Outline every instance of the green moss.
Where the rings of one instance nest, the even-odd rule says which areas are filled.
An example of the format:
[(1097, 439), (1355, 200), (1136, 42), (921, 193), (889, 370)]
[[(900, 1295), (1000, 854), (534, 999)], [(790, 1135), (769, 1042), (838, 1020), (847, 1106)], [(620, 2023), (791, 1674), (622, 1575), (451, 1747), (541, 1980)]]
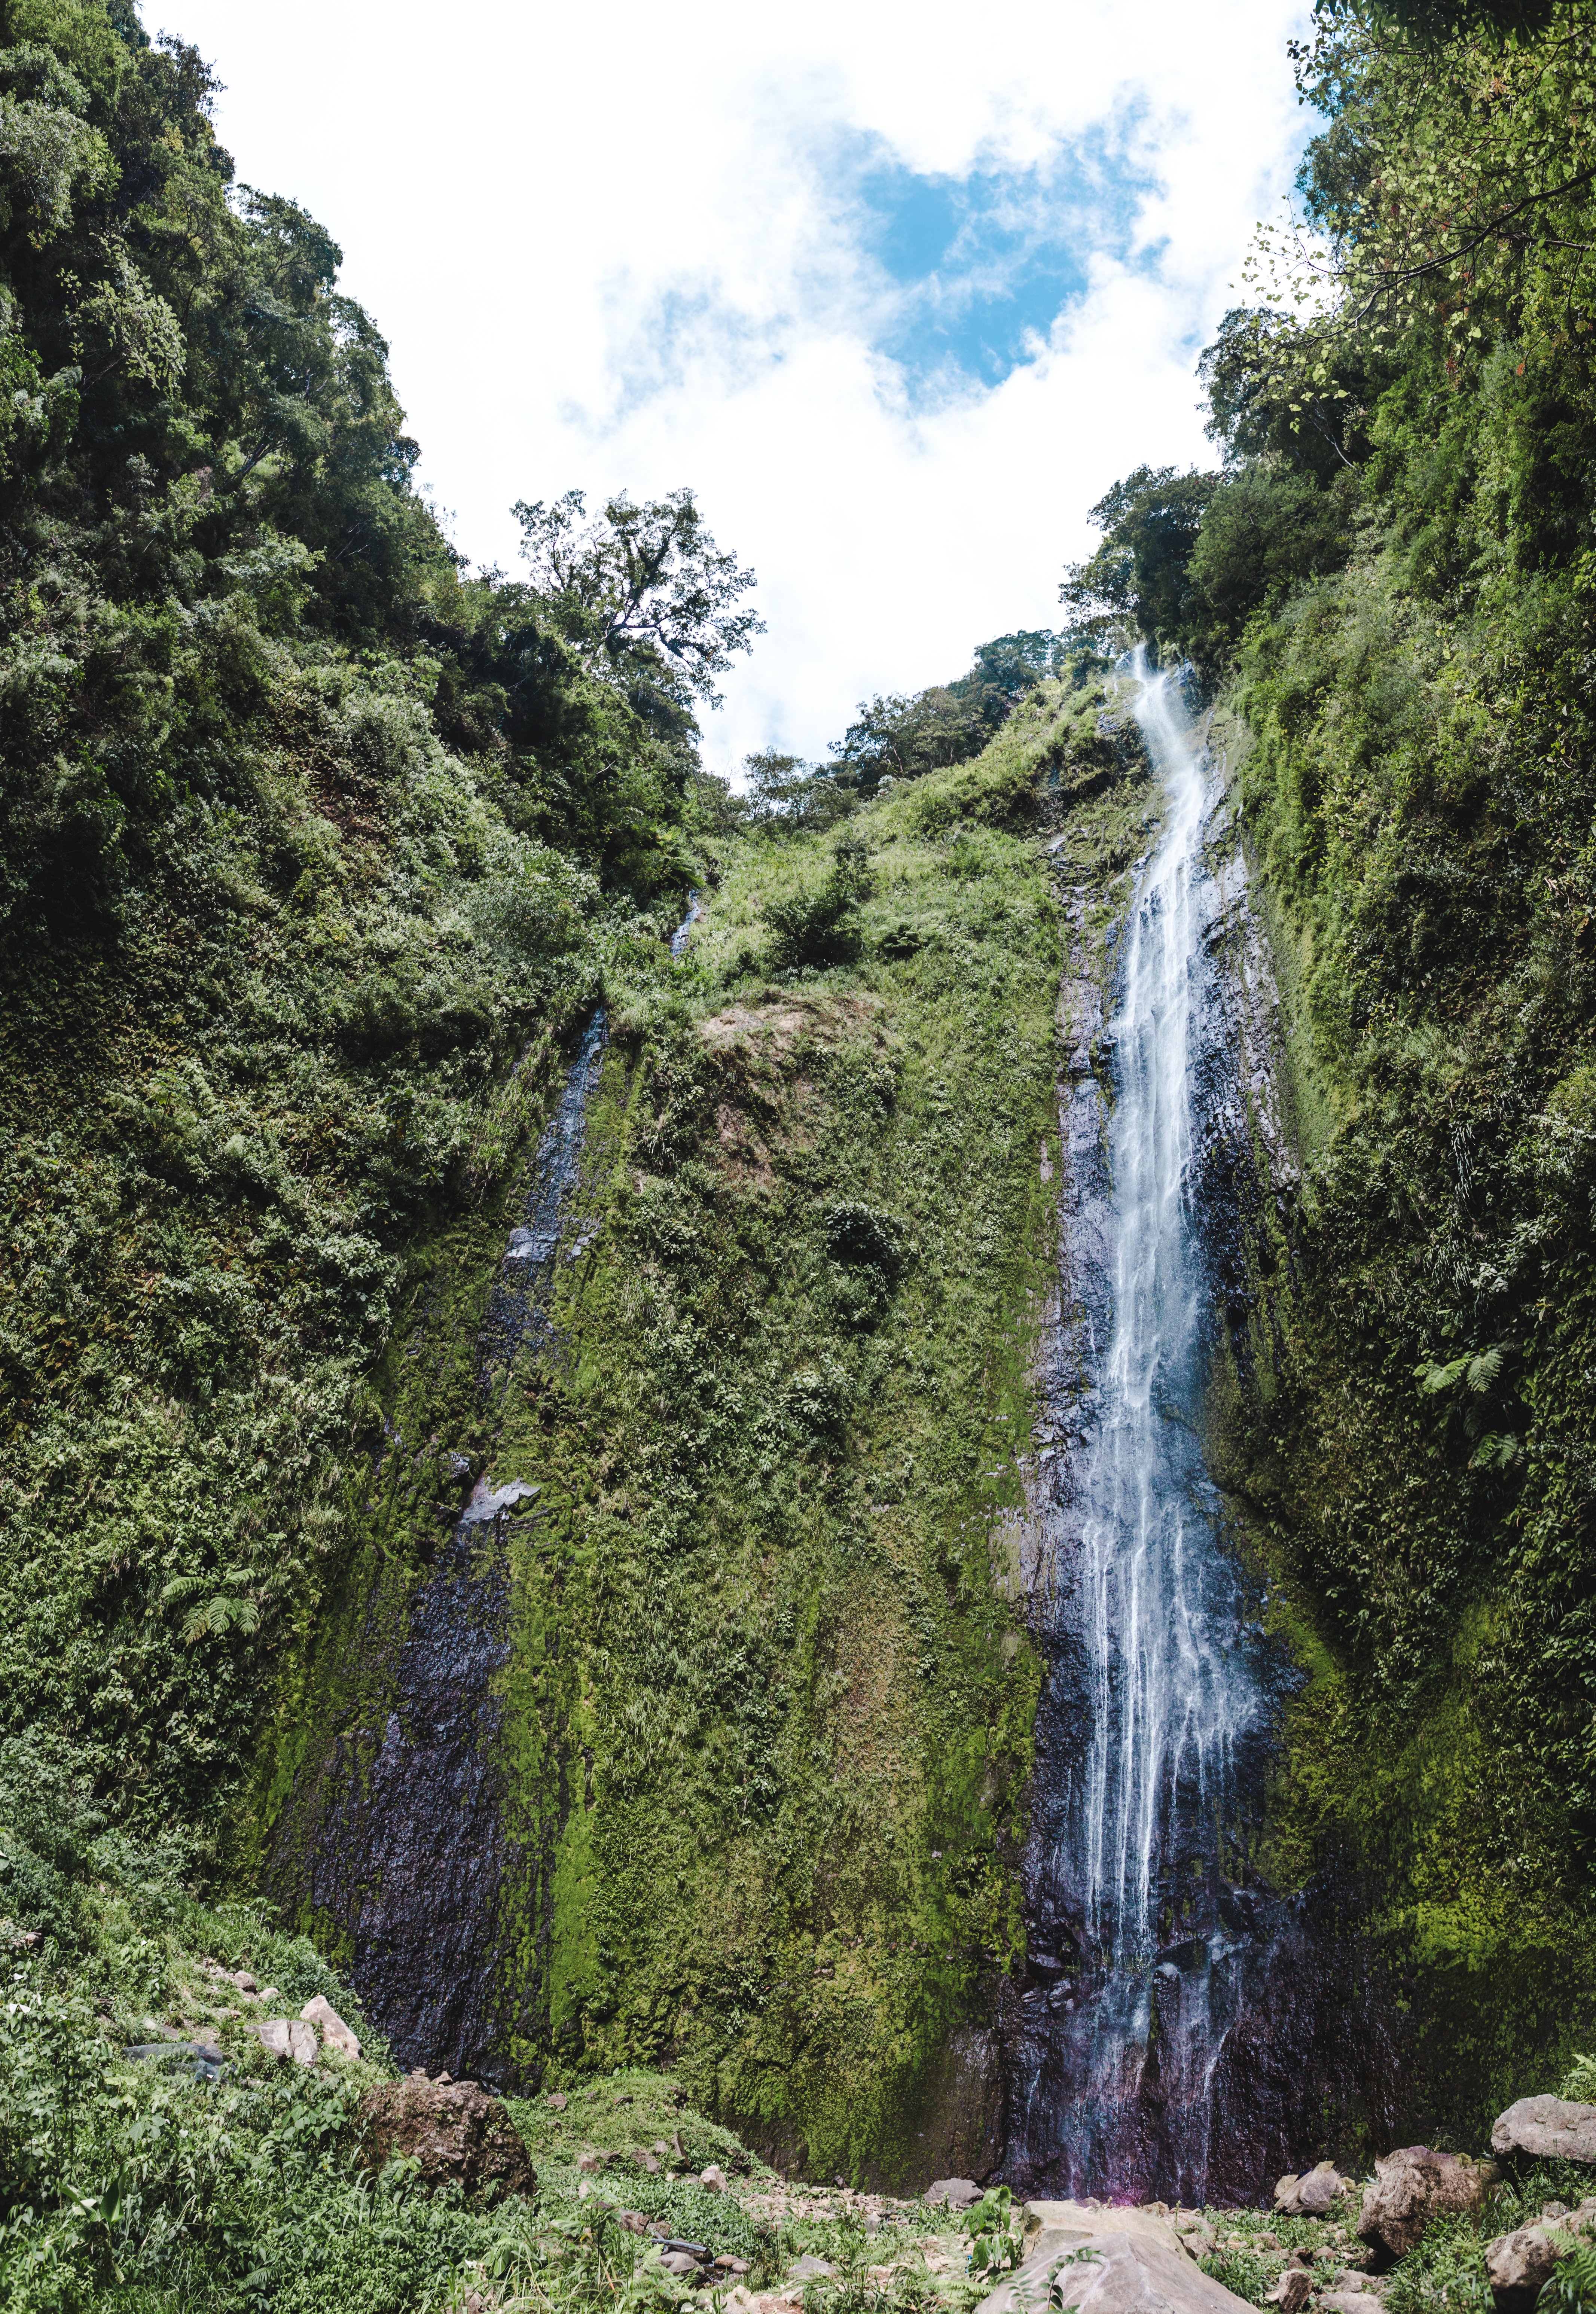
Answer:
[(850, 823), (858, 960), (772, 979), (765, 957), (789, 897), (831, 872), (832, 843), (789, 834), (726, 840), (703, 867), (707, 911), (681, 964), (613, 978), (613, 1035), (590, 1107), (579, 1204), (598, 1226), (555, 1286), (553, 1356), (522, 1355), (487, 1412), (469, 1377), (479, 1298), (503, 1241), (501, 1204), (435, 1243), (379, 1379), (384, 1458), (336, 1610), (314, 1619), (283, 1683), (260, 1787), (258, 1840), (295, 1775), (302, 1842), (316, 1838), (315, 1777), (339, 1727), (381, 1723), (382, 1679), (400, 1640), (435, 1488), (427, 1442), (467, 1446), (494, 1475), (538, 1484), (540, 1517), (511, 1540), (513, 1656), (501, 1682), (512, 1868), (503, 2000), (517, 2062), (535, 2079), (668, 2062), (698, 2099), (824, 2173), (910, 2174), (921, 2082), (1022, 1945), (1015, 1868), (1039, 1666), (1010, 1602), (1003, 1520), (1022, 1504), (1036, 1327), (1055, 1273), (1057, 912), (1045, 846), (1054, 829), (1125, 862), (1145, 843), (1148, 790), (1133, 745), (1098, 731), (1099, 702), (1054, 692), (1008, 726), (984, 757), (877, 800)]

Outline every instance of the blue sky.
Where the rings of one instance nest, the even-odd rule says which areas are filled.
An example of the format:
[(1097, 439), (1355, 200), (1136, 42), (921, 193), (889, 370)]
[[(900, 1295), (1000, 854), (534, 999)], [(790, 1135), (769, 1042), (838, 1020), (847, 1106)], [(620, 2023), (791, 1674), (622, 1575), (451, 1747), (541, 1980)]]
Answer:
[[(859, 244), (881, 268), (890, 285), (874, 342), (904, 370), (916, 393), (998, 384), (1046, 341), (1061, 314), (1089, 294), (1092, 256), (1131, 261), (1141, 207), (1157, 188), (1153, 172), (1131, 165), (1098, 133), (1050, 155), (1045, 163), (1018, 171), (978, 166), (962, 173), (919, 173), (878, 145), (859, 156), (852, 172)], [(1155, 253), (1141, 251), (1134, 261), (1151, 266)]]
[(145, 0), (145, 23), (195, 40), (225, 81), (217, 122), (246, 181), (303, 200), (345, 248), (344, 284), (384, 329), (429, 489), (470, 557), (512, 566), (514, 499), (693, 487), (719, 539), (756, 568), (768, 629), (705, 729), (708, 757), (724, 770), (768, 743), (819, 757), (863, 696), (948, 678), (990, 635), (1055, 623), (1059, 570), (1092, 544), (1085, 510), (1133, 464), (1207, 461), (1193, 363), (1235, 291), (1251, 231), (1288, 190), (1305, 131), (1284, 51), (1306, 12), (1279, 0), (1147, 0), (1133, 18), (1098, 0), (983, 0), (983, 6), (809, 0), (801, 11), (617, 0), (601, 12), (512, 0), (456, 0), (444, 17), (409, 0)]

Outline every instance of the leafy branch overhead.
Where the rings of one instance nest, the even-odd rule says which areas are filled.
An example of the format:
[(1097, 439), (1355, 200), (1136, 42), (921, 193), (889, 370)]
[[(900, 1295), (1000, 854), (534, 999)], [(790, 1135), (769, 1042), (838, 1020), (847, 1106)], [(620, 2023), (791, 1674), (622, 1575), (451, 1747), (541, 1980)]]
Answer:
[(574, 490), (555, 501), (516, 505), (533, 591), (558, 633), (600, 670), (622, 683), (657, 684), (668, 693), (719, 705), (714, 682), (765, 627), (754, 610), (742, 599), (757, 583), (732, 552), (718, 550), (690, 490), (681, 488), (662, 499), (635, 506), (624, 494), (608, 499), (599, 518), (587, 520), (584, 494)]

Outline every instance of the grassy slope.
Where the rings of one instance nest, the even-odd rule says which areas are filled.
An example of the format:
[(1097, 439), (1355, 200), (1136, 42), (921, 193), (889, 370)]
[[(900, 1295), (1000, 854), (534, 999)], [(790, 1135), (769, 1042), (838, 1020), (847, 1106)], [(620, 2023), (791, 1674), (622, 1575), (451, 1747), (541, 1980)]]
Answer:
[[(927, 2064), (1020, 1941), (1013, 1867), (1036, 1674), (1031, 1647), (1004, 1599), (988, 1534), (1020, 1497), (1013, 1461), (1029, 1435), (1031, 1327), (1053, 1274), (1054, 1221), (1041, 1165), (1054, 1116), (1058, 916), (1039, 834), (1038, 798), (1097, 793), (1121, 768), (1097, 732), (1097, 700), (1053, 694), (1010, 725), (983, 757), (880, 799), (849, 825), (869, 850), (854, 955), (836, 965), (771, 977), (772, 912), (833, 874), (831, 839), (744, 836), (719, 846), (704, 921), (680, 966), (613, 986), (616, 1026), (590, 1122), (583, 1204), (604, 1225), (560, 1287), (561, 1360), (514, 1380), (495, 1425), (472, 1431), (448, 1357), (389, 1361), (395, 1468), (415, 1475), (366, 1518), (344, 1591), (344, 1630), (358, 1629), (373, 1582), (400, 1616), (429, 1515), (428, 1440), (477, 1448), (495, 1476), (540, 1483), (549, 1516), (514, 1542), (518, 1649), (506, 1685), (526, 1866), (517, 1987), (528, 2068), (553, 2079), (626, 2062), (678, 2064), (699, 2100), (802, 2152), (816, 2171), (913, 2170)], [(323, 1751), (336, 1727), (374, 1724), (373, 1666), (328, 1623), (287, 1675), (275, 1743)], [(502, 1223), (489, 1211), (440, 1263), (428, 1289), (428, 1339), (468, 1339)], [(282, 1751), (267, 1762), (261, 1830), (287, 1788)]]

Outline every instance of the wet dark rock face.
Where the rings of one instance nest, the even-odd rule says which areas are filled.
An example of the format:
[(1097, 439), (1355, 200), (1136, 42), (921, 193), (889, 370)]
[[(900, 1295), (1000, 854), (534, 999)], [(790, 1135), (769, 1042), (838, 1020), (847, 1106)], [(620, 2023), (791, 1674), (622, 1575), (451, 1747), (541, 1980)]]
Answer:
[(495, 2079), (499, 2027), (495, 1982), (500, 1877), (500, 1786), (493, 1752), (500, 1718), (489, 1684), (508, 1656), (508, 1585), (499, 1536), (466, 1526), (457, 1531), (413, 1603), (380, 1747), (341, 1742), (331, 1780), (342, 1796), (327, 1815), (312, 1868), (310, 1893), (316, 1910), (343, 1923), (354, 1947), (350, 1974), (364, 2007), (404, 2065)]
[[(396, 1638), (368, 1613), (364, 1647), (389, 1654), (383, 1724), (339, 1733), (331, 1759), (316, 1764), (320, 1811), (306, 1854), (299, 1853), (292, 1809), (275, 1864), (277, 1883), (348, 1940), (350, 1978), (366, 2011), (405, 2065), (507, 2085), (506, 2050), (531, 2021), (506, 2010), (510, 1855), (498, 1744), (503, 1715), (493, 1685), (510, 1656), (509, 1521), (537, 1517), (534, 1485), (481, 1477), (435, 1562), (416, 1588)], [(475, 1352), (479, 1390), (496, 1405), (516, 1362), (557, 1349), (550, 1312), (558, 1266), (586, 1250), (598, 1223), (574, 1211), (587, 1106), (603, 1059), (606, 1022), (601, 1011), (592, 1019), (529, 1171), (525, 1195), (491, 1292)]]
[[(1154, 1833), (1144, 1947), (1112, 1949), (1080, 1827), (1102, 1671), (1086, 1625), (1093, 1603), (1083, 1553), (1093, 1454), (1105, 1413), (1105, 1365), (1113, 1334), (1115, 1210), (1108, 1151), (1116, 1066), (1079, 932), (1085, 895), (1065, 896), (1077, 924), (1060, 1000), (1070, 1055), (1060, 1090), (1062, 1275), (1038, 1367), (1040, 1412), (1020, 1573), (1045, 1664), (1025, 1872), (1027, 1971), (998, 2000), (1006, 2095), (1006, 2143), (999, 2175), (1031, 2195), (1244, 2203), (1265, 2197), (1277, 2176), (1318, 2156), (1337, 2126), (1389, 2124), (1406, 2055), (1394, 1990), (1377, 1979), (1357, 1930), (1362, 1905), (1330, 1884), (1278, 1897), (1257, 1869), (1278, 1720), (1297, 1674), (1262, 1626), (1263, 1598), (1243, 1566), (1194, 1435), (1186, 1458), (1194, 1524), (1218, 1540), (1205, 1583), (1204, 1613), (1257, 1708), (1218, 1753), (1172, 1744), (1160, 1788), (1147, 1799)], [(1276, 996), (1220, 780), (1209, 770), (1201, 843), (1194, 854), (1186, 1075), (1192, 1109), (1185, 1201), (1208, 1340), (1230, 1345), (1241, 1374), (1273, 1326), (1273, 1296), (1292, 1290), (1290, 1232), (1297, 1176), (1275, 1099)], [(1172, 1394), (1168, 1418), (1189, 1423)]]

